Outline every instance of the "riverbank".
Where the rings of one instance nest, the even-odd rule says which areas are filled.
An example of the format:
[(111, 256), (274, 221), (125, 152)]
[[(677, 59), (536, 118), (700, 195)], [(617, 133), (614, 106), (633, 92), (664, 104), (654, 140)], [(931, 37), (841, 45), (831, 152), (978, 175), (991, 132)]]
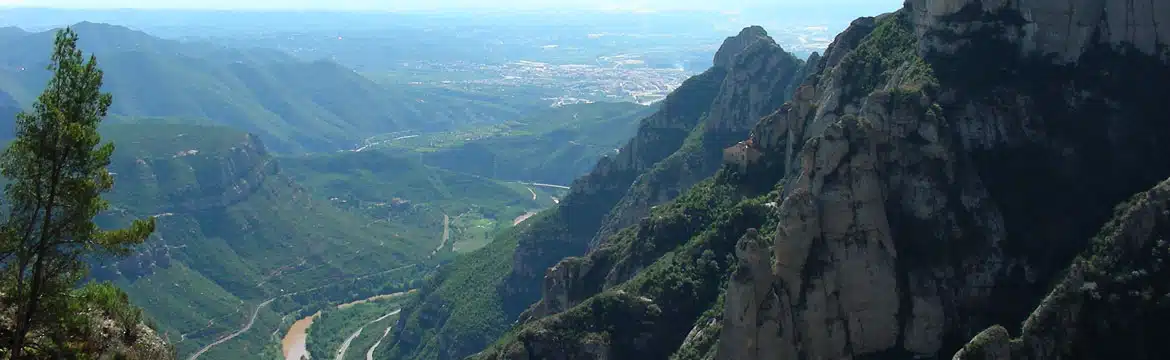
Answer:
[(320, 316), (321, 312), (319, 311), (312, 315), (298, 320), (291, 326), (282, 341), (282, 352), (286, 360), (300, 360), (303, 356), (307, 358), (308, 353), (307, 346), (307, 331), (315, 319)]
[[(282, 353), (286, 360), (300, 360), (302, 356), (310, 357), (307, 347), (308, 334), (308, 330), (316, 319), (321, 316), (321, 311), (318, 312), (294, 322), (285, 335), (281, 342), (282, 346)], [(357, 300), (347, 303), (337, 305), (335, 308), (339, 310), (344, 310), (357, 305), (374, 301), (392, 299), (416, 292), (418, 290), (409, 290), (411, 291), (379, 295)]]

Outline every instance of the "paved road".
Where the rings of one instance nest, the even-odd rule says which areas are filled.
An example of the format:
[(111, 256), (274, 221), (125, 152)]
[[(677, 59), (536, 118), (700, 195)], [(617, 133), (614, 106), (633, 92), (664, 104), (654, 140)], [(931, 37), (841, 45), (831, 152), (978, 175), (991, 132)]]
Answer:
[(525, 183), (523, 184), (529, 185), (546, 187), (550, 187), (568, 190), (571, 187), (567, 186), (550, 184), (538, 183)]
[[(385, 338), (389, 333), (389, 332), (393, 330), (393, 325), (386, 328), (381, 338), (370, 347), (366, 354), (366, 360), (374, 360), (373, 355), (375, 350)], [(400, 309), (391, 313), (390, 315), (398, 314), (401, 310)]]
[[(212, 343), (202, 348), (189, 357), (188, 360), (195, 360), (204, 353), (213, 347), (230, 340), (248, 331), (253, 325), (258, 313), (264, 306), (281, 297), (292, 296), (297, 294), (316, 290), (333, 284), (327, 284), (316, 287), (286, 294), (271, 298), (259, 304), (251, 316), (248, 323), (239, 330)], [(379, 272), (351, 278), (350, 280), (358, 280), (410, 267), (416, 266), (418, 264), (411, 264)]]
[(202, 348), (190, 356), (188, 360), (194, 360), (213, 347), (230, 340), (248, 331), (253, 325), (259, 311), (265, 306), (278, 298), (274, 297), (259, 304), (253, 312), (247, 324), (241, 329), (210, 344)]
[[(335, 357), (335, 360), (344, 360), (345, 354), (354, 339), (359, 336), (366, 326), (383, 320), (389, 317), (397, 314), (401, 312), (401, 308), (396, 310), (365, 324), (356, 331), (343, 342)], [(367, 357), (373, 355), (369, 352), (367, 352)], [(376, 347), (377, 343), (373, 346)]]

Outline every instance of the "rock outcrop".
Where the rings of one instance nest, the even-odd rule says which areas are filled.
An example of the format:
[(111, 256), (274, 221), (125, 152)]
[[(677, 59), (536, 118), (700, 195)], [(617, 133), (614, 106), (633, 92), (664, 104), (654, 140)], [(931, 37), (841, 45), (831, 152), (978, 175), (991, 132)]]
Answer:
[(734, 58), (759, 41), (772, 41), (765, 29), (759, 26), (751, 26), (741, 30), (741, 32), (735, 36), (726, 38), (714, 56), (713, 67), (722, 68), (727, 71), (731, 70), (735, 63)]
[[(477, 274), (475, 281), (492, 282), (497, 290), (496, 294), (484, 295), (493, 298), (492, 310), (509, 323), (519, 318), (522, 322), (534, 317), (522, 314), (542, 297), (542, 284), (554, 289), (575, 287), (577, 282), (556, 277), (545, 279), (546, 271), (567, 257), (585, 255), (606, 217), (629, 192), (634, 182), (680, 150), (709, 110), (714, 98), (718, 95), (728, 71), (722, 67), (713, 67), (707, 71), (689, 79), (662, 101), (659, 110), (641, 121), (637, 133), (615, 154), (602, 158), (590, 173), (575, 180), (568, 195), (553, 209), (527, 220), (515, 234), (504, 235), (515, 238), (515, 247), (498, 250), (510, 253), (510, 266), (503, 270), (506, 274), (489, 273)], [(451, 303), (424, 290), (422, 296), (425, 300), (420, 305), (404, 311), (394, 337), (396, 341), (391, 351), (399, 358), (430, 358), (449, 359), (462, 358), (486, 347), (507, 330), (507, 326), (493, 324), (472, 334), (448, 325), (451, 314), (468, 311), (469, 303)], [(576, 304), (577, 297), (552, 295), (549, 305), (558, 311)], [(656, 202), (667, 201), (678, 193), (663, 192)], [(572, 266), (557, 266), (554, 273), (572, 272)], [(487, 321), (460, 319), (479, 325)], [(443, 288), (441, 277), (432, 288)], [(478, 308), (474, 316), (486, 316)]]
[(1014, 339), (1004, 327), (995, 324), (977, 335), (953, 357), (957, 360), (1062, 359), (1095, 359), (1111, 357), (1131, 359), (1162, 359), (1170, 357), (1170, 350), (1157, 335), (1170, 331), (1170, 307), (1167, 301), (1170, 297), (1170, 248), (1166, 240), (1170, 233), (1170, 179), (1120, 205), (1114, 219), (1103, 228), (1090, 248), (1075, 261), (1066, 274), (1023, 324), (1022, 335)]
[[(727, 39), (715, 57), (713, 70), (727, 69), (716, 95), (703, 111), (707, 115), (703, 123), (696, 125), (697, 130), (689, 135), (695, 142), (690, 145), (684, 144), (672, 154), (643, 172), (605, 218), (592, 240), (593, 248), (585, 258), (568, 258), (550, 269), (545, 275), (543, 297), (520, 320), (526, 322), (563, 311), (604, 289), (629, 280), (656, 257), (650, 256), (640, 260), (633, 260), (614, 251), (608, 239), (629, 226), (640, 226), (653, 207), (670, 201), (700, 181), (713, 175), (722, 165), (727, 148), (746, 137), (762, 116), (773, 112), (783, 104), (794, 84), (802, 80), (804, 63), (785, 51), (759, 27), (748, 27), (736, 36)], [(598, 169), (605, 169), (606, 164), (599, 164)], [(733, 56), (728, 56), (735, 50), (740, 51)]]
[[(648, 213), (651, 207), (669, 201), (700, 181), (713, 175), (723, 164), (725, 150), (745, 138), (761, 117), (780, 109), (795, 87), (806, 75), (804, 63), (783, 49), (758, 26), (745, 28), (739, 35), (727, 39), (714, 59), (715, 69), (726, 69), (726, 75), (721, 81), (717, 95), (702, 111), (707, 114), (701, 132), (690, 134), (691, 144), (686, 144), (637, 179), (622, 199), (608, 215), (592, 240), (594, 248), (621, 229), (634, 224)], [(629, 278), (630, 272), (616, 281), (619, 282)]]
[[(643, 121), (636, 136), (632, 139), (615, 156), (602, 158), (593, 171), (573, 182), (570, 192), (560, 203), (556, 212), (563, 217), (564, 231), (553, 234), (534, 234), (522, 237), (512, 261), (512, 270), (504, 289), (506, 295), (516, 300), (507, 302), (522, 311), (537, 300), (541, 293), (539, 285), (547, 270), (565, 257), (582, 255), (586, 252), (599, 228), (612, 221), (607, 214), (622, 213), (623, 203), (630, 203), (631, 193), (646, 195), (633, 190), (644, 177), (672, 157), (683, 145), (692, 130), (699, 126), (703, 114), (707, 113), (713, 97), (717, 95), (718, 84), (724, 83), (725, 73), (721, 68), (712, 68), (706, 72), (690, 79), (665, 100), (660, 110)], [(679, 193), (662, 191), (650, 197), (638, 197), (642, 204), (655, 204), (668, 201)]]
[(964, 38), (974, 33), (988, 30), (1002, 32), (1010, 38), (1020, 56), (1054, 56), (1053, 60), (1062, 63), (1075, 63), (1084, 54), (1101, 45), (1119, 50), (1124, 47), (1130, 47), (1144, 54), (1170, 60), (1166, 46), (1170, 41), (1170, 3), (1164, 1), (1138, 0), (911, 0), (907, 2), (913, 10), (918, 37), (924, 40), (921, 44), (924, 51), (940, 51), (952, 53), (964, 45)]
[[(687, 177), (661, 171), (675, 153), (641, 176), (609, 214), (588, 255), (565, 259), (546, 273), (542, 299), (522, 316), (521, 326), (480, 358), (868, 359), (927, 358), (998, 359), (1102, 358), (1110, 354), (1153, 359), (1167, 356), (1144, 331), (1155, 333), (1170, 319), (1163, 305), (1168, 283), (1161, 265), (1167, 196), (1164, 184), (1127, 207), (1127, 212), (1101, 232), (1107, 240), (1090, 241), (1116, 205), (1170, 176), (1170, 158), (1148, 155), (1170, 153), (1170, 104), (1163, 95), (1170, 78), (1161, 29), (1170, 6), (1136, 1), (909, 1), (897, 12), (855, 20), (822, 55), (813, 57), (802, 83), (721, 89), (699, 139), (704, 142), (751, 127), (751, 133), (728, 142), (752, 151), (725, 157), (729, 165), (689, 189), (636, 186)], [(727, 74), (723, 86), (768, 76), (767, 63), (745, 55), (768, 46), (760, 31), (749, 29), (724, 43), (743, 52), (735, 57), (721, 51), (714, 63)], [(1002, 325), (1025, 322), (1023, 336), (1014, 340)], [(1073, 260), (1091, 244), (1093, 260)], [(777, 91), (789, 102), (771, 103)], [(763, 117), (752, 127), (742, 119)], [(1065, 278), (1050, 294), (1048, 285)]]
[[(23, 358), (31, 359), (54, 358), (118, 359), (135, 360), (165, 360), (177, 358), (174, 347), (143, 321), (141, 310), (130, 304), (125, 294), (109, 283), (101, 284), (91, 283), (67, 295), (70, 309), (78, 312), (54, 322), (36, 325), (27, 338), (28, 348), (37, 349)], [(15, 309), (5, 304), (0, 304), (0, 332), (13, 333)]]
[[(773, 266), (729, 281), (718, 359), (771, 358), (818, 359), (869, 356), (948, 356), (973, 336), (992, 325), (1022, 322), (1043, 293), (1036, 291), (1052, 281), (1086, 243), (1116, 203), (1170, 175), (1170, 162), (1160, 160), (1135, 162), (1146, 154), (1170, 152), (1170, 124), (1163, 120), (1170, 107), (1131, 88), (1165, 88), (1170, 70), (1156, 52), (1129, 42), (1156, 37), (1156, 28), (1131, 21), (1128, 35), (1117, 40), (1084, 41), (1057, 34), (1035, 35), (1035, 31), (1053, 31), (1039, 3), (987, 2), (953, 6), (959, 1), (909, 2), (901, 12), (855, 21), (824, 55), (820, 71), (797, 91), (792, 102), (757, 126), (752, 138), (772, 162), (780, 155), (788, 170), (771, 257)], [(991, 327), (979, 339), (1004, 339), (1003, 333)], [(1144, 15), (1155, 19), (1170, 15), (1158, 5)], [(1086, 30), (1099, 35), (1119, 28), (1106, 24)], [(991, 341), (990, 353), (1004, 353), (1006, 344)], [(767, 250), (759, 250), (746, 259), (764, 258)]]
[[(545, 273), (541, 299), (519, 317), (520, 332), (515, 341), (501, 346), (482, 356), (489, 358), (512, 355), (522, 342), (525, 349), (566, 347), (579, 348), (589, 345), (557, 333), (571, 330), (559, 326), (567, 322), (612, 329), (616, 320), (624, 317), (607, 312), (596, 322), (581, 318), (582, 312), (563, 313), (567, 310), (590, 306), (584, 303), (605, 294), (639, 276), (662, 256), (708, 228), (717, 218), (728, 223), (714, 227), (721, 230), (710, 236), (711, 240), (732, 234), (738, 237), (745, 231), (744, 225), (759, 221), (732, 221), (740, 216), (753, 219), (763, 213), (757, 203), (738, 208), (735, 203), (745, 194), (735, 194), (722, 180), (695, 185), (718, 171), (723, 164), (725, 149), (744, 139), (762, 116), (776, 111), (809, 71), (803, 62), (784, 51), (760, 29), (748, 28), (735, 37), (728, 39), (708, 72), (725, 71), (717, 93), (703, 111), (705, 121), (696, 125), (685, 143), (672, 154), (642, 173), (608, 214), (593, 238), (593, 246), (585, 256), (565, 258)], [(642, 324), (645, 330), (637, 335), (643, 340), (634, 345), (607, 348), (604, 357), (659, 357), (677, 348), (687, 335), (676, 333), (680, 326), (688, 327), (718, 294), (713, 283), (704, 293), (682, 304), (663, 307), (663, 315)], [(730, 246), (707, 251), (702, 273), (718, 273), (725, 255)], [(716, 337), (714, 331), (694, 331), (690, 341), (708, 348)], [(679, 201), (679, 196), (695, 186), (706, 189)], [(642, 289), (637, 291), (651, 300), (664, 293)], [(603, 330), (591, 334), (604, 338), (617, 336), (615, 331)], [(613, 163), (601, 162), (597, 169), (607, 169)], [(725, 212), (738, 214), (727, 218), (719, 216)], [(734, 56), (726, 56), (736, 48), (741, 52)], [(641, 316), (637, 311), (626, 315), (633, 317)], [(819, 62), (818, 55), (809, 58)]]

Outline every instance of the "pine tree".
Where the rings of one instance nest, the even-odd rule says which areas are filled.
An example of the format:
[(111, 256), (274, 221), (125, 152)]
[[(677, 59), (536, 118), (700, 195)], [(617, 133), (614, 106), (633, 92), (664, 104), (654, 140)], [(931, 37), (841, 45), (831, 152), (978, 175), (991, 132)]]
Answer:
[(78, 36), (69, 28), (57, 32), (49, 69), (52, 78), (29, 112), (21, 112), (16, 119), (16, 138), (0, 156), (0, 173), (11, 182), (5, 188), (4, 218), (0, 226), (0, 302), (11, 318), (0, 337), (5, 343), (0, 346), (10, 359), (38, 358), (60, 353), (70, 340), (67, 327), (85, 314), (78, 314), (78, 302), (88, 298), (77, 288), (87, 271), (86, 258), (98, 256), (125, 256), (134, 245), (142, 243), (154, 230), (154, 218), (139, 220), (123, 230), (101, 230), (92, 219), (109, 206), (100, 196), (112, 188), (113, 180), (107, 169), (114, 146), (108, 143), (102, 144), (97, 128), (112, 102), (111, 94), (101, 92), (103, 74), (92, 55), (87, 60), (77, 46)]

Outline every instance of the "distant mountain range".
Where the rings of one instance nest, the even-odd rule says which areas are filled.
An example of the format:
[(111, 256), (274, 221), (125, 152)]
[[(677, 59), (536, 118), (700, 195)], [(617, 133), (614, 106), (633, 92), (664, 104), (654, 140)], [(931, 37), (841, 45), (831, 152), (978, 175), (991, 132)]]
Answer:
[[(81, 48), (96, 55), (105, 75), (105, 89), (113, 94), (115, 101), (110, 113), (123, 122), (140, 121), (142, 117), (165, 118), (180, 122), (205, 122), (230, 126), (257, 134), (276, 152), (330, 151), (350, 148), (365, 136), (401, 130), (437, 130), (475, 122), (494, 122), (516, 116), (529, 106), (483, 94), (471, 94), (447, 89), (422, 87), (387, 87), (373, 82), (349, 69), (328, 61), (305, 62), (275, 50), (230, 48), (207, 43), (166, 40), (124, 27), (84, 22), (71, 26), (81, 37)], [(21, 105), (30, 105), (50, 75), (44, 71), (54, 32), (27, 33), (18, 29), (7, 28), (0, 32), (0, 47), (7, 50), (0, 54), (0, 90), (9, 93)]]

